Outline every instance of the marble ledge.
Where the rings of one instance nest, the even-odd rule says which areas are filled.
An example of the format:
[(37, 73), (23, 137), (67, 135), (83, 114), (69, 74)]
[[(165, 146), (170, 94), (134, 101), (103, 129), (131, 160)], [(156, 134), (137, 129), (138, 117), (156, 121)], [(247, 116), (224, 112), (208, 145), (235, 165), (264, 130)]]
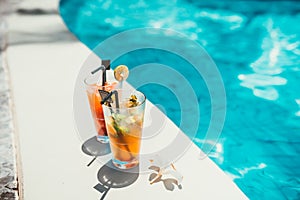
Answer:
[(3, 52), (0, 51), (0, 200), (18, 200), (19, 198), (18, 192), (17, 169), (16, 151), (15, 147), (14, 136), (13, 117), (11, 107), (11, 101), (10, 88), (9, 90), (7, 71), (5, 67), (4, 56)]

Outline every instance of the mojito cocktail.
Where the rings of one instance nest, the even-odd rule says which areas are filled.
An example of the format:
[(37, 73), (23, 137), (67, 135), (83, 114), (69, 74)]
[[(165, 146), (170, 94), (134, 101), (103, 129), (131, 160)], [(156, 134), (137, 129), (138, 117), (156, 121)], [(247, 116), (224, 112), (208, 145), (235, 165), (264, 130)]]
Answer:
[(139, 163), (139, 154), (140, 150), (144, 116), (145, 104), (146, 97), (140, 92), (136, 91), (124, 90), (117, 90), (117, 94), (119, 99), (118, 108), (116, 105), (116, 99), (112, 95), (112, 103), (104, 103), (103, 108), (105, 119), (106, 126), (110, 141), (110, 145), (113, 156), (112, 162), (113, 160), (114, 165), (122, 169), (126, 169), (131, 168), (135, 166)]

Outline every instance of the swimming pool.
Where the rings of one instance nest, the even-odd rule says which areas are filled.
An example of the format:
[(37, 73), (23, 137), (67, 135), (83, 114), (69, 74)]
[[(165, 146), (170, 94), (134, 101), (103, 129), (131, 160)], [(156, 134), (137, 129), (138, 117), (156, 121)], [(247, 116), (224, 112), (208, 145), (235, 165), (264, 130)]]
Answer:
[[(300, 199), (300, 161), (299, 157), (300, 149), (300, 90), (299, 86), (300, 72), (300, 28), (297, 24), (300, 20), (300, 4), (295, 1), (195, 1), (191, 0), (157, 1), (146, 2), (142, 0), (132, 1), (61, 0), (60, 5), (60, 13), (71, 31), (84, 43), (92, 49), (100, 42), (112, 35), (128, 29), (143, 27), (169, 28), (185, 34), (191, 39), (197, 41), (204, 47), (214, 60), (221, 74), (225, 86), (227, 102), (226, 119), (222, 133), (216, 146), (209, 156), (227, 173), (250, 199)], [(202, 133), (206, 131), (210, 116), (209, 110), (210, 106), (209, 94), (205, 85), (198, 77), (188, 76), (190, 72), (185, 71), (199, 98), (201, 114), (201, 119), (199, 133), (193, 141), (200, 147), (203, 141)], [(162, 101), (162, 96), (156, 94), (155, 91), (163, 91), (163, 98), (168, 99), (172, 94), (157, 85), (148, 85), (141, 88), (152, 102), (163, 104), (167, 114), (177, 125), (180, 119), (177, 102)], [(128, 55), (120, 57), (114, 64), (124, 63), (135, 66), (158, 58), (153, 56), (153, 52), (149, 50), (147, 56), (141, 56), (139, 51), (132, 52), (134, 57), (140, 59), (130, 60)], [(180, 71), (180, 65), (174, 64), (172, 59), (157, 60)]]

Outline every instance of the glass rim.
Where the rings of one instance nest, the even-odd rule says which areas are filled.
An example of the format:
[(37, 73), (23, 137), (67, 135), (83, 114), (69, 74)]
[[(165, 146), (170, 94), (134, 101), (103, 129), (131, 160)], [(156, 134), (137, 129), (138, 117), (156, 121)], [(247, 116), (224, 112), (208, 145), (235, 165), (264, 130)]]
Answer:
[(98, 81), (96, 81), (92, 83), (88, 83), (87, 80), (90, 78), (92, 78), (92, 75), (91, 75), (87, 76), (87, 77), (83, 79), (83, 81), (86, 87), (95, 87), (99, 88), (100, 87), (105, 88), (113, 86), (110, 84), (117, 83), (117, 81), (109, 82), (108, 85), (98, 85), (97, 82)]
[[(92, 75), (90, 74), (86, 77), (85, 77), (83, 81), (85, 85), (90, 86), (95, 86), (93, 85), (98, 83), (97, 82), (96, 80), (95, 83), (89, 83), (87, 82), (89, 78), (92, 78)], [(97, 84), (97, 86), (98, 86), (98, 85)], [(102, 85), (101, 84), (101, 86), (102, 86)]]
[(147, 99), (145, 94), (140, 91), (139, 91), (135, 89), (115, 89), (111, 91), (117, 90), (115, 91), (130, 91), (130, 93), (132, 93), (136, 92), (140, 94), (142, 94), (140, 95), (144, 98), (143, 99), (140, 103), (139, 105), (132, 107), (126, 107), (122, 108), (110, 107), (104, 104), (102, 104), (102, 108), (106, 108), (116, 110), (129, 110), (133, 109), (138, 108), (144, 104), (145, 104), (146, 100)]

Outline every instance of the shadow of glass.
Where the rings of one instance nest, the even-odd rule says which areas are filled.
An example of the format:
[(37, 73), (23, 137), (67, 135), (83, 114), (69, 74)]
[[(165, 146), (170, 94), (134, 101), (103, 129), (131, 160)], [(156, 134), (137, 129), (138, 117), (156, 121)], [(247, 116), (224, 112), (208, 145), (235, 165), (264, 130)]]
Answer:
[(103, 193), (101, 200), (103, 200), (108, 192), (111, 188), (121, 188), (126, 187), (132, 184), (138, 179), (139, 175), (139, 166), (130, 169), (122, 170), (118, 168), (113, 165), (112, 161), (110, 161), (106, 163), (106, 164), (102, 166), (98, 172), (97, 176), (100, 183), (97, 184), (94, 188), (101, 193)]
[(111, 153), (110, 147), (109, 143), (102, 143), (98, 141), (96, 136), (94, 136), (83, 143), (82, 147), (82, 151), (86, 154), (92, 156), (94, 156), (93, 160), (86, 166), (89, 166), (95, 161), (97, 157), (106, 155), (110, 153)]

